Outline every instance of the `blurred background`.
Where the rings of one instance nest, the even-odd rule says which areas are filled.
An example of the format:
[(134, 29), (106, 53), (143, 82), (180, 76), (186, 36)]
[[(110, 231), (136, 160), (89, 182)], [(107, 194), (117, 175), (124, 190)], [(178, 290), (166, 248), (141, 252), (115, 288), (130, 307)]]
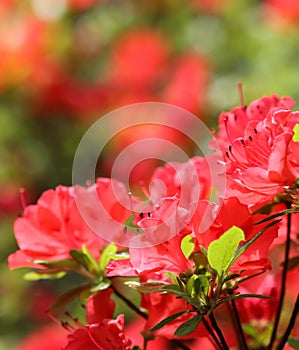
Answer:
[[(119, 107), (138, 102), (149, 101), (167, 102), (184, 108), (201, 118), (210, 128), (215, 128), (219, 113), (239, 104), (237, 84), (243, 82), (245, 104), (264, 95), (276, 93), (282, 96), (289, 95), (299, 101), (299, 2), (294, 0), (91, 0), (0, 0), (0, 225), (1, 235), (0, 254), (1, 258), (0, 277), (0, 350), (14, 349), (20, 341), (34, 330), (43, 327), (45, 337), (51, 336), (51, 327), (45, 328), (49, 321), (43, 312), (67, 286), (68, 280), (62, 280), (58, 283), (23, 281), (23, 271), (9, 272), (6, 257), (17, 249), (13, 233), (13, 220), (23, 213), (18, 189), (25, 188), (27, 204), (34, 203), (43, 191), (61, 184), (71, 185), (72, 161), (79, 142), (86, 131), (98, 118)], [(109, 176), (111, 160), (119, 151), (117, 143), (107, 148), (99, 168), (99, 176)], [(135, 179), (149, 173), (155, 163), (149, 162)], [(192, 154), (191, 145), (178, 138), (178, 144)]]

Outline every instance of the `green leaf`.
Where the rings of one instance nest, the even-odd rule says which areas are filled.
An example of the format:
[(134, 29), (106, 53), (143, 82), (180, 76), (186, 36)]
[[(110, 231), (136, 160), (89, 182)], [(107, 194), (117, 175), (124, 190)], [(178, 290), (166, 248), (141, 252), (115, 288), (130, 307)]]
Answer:
[(171, 294), (180, 295), (185, 295), (185, 292), (180, 288), (181, 287), (175, 284), (169, 284), (164, 286), (161, 289), (161, 291), (165, 291)]
[(161, 288), (165, 286), (165, 284), (166, 283), (157, 281), (149, 282), (142, 283), (134, 281), (128, 281), (124, 282), (124, 284), (133, 289), (137, 290), (137, 291), (142, 293), (147, 294), (155, 292), (161, 291)]
[(299, 142), (299, 124), (296, 124), (293, 129), (294, 133), (292, 140), (295, 142)]
[(114, 243), (110, 243), (104, 250), (101, 255), (100, 260), (100, 269), (101, 271), (105, 271), (106, 267), (112, 258), (112, 255), (116, 256), (115, 255), (115, 254), (117, 251), (117, 247)]
[(275, 225), (282, 220), (280, 219), (281, 220), (276, 220), (270, 223), (266, 226), (260, 231), (252, 238), (248, 241), (238, 247), (235, 253), (233, 258), (232, 263), (237, 260), (238, 257), (250, 246), (269, 228)]
[(74, 299), (82, 293), (89, 290), (90, 289), (90, 285), (84, 285), (68, 291), (59, 297), (55, 303), (51, 308), (51, 310), (54, 310), (58, 308), (63, 307), (67, 304), (74, 300)]
[(53, 261), (39, 260), (33, 260), (33, 263), (41, 265), (46, 267), (50, 269), (54, 269), (69, 270), (67, 269), (75, 270), (79, 267), (78, 266), (77, 262), (72, 259), (64, 259), (60, 260)]
[(299, 338), (289, 338), (287, 343), (296, 350), (299, 350)]
[(207, 277), (203, 275), (194, 275), (188, 280), (186, 288), (189, 295), (194, 298), (195, 297), (200, 294), (202, 294), (207, 295), (209, 287), (209, 281)]
[(204, 316), (200, 314), (196, 314), (195, 316), (191, 318), (180, 326), (177, 329), (174, 334), (175, 337), (178, 337), (187, 335), (193, 332), (197, 327), (201, 321), (203, 317)]
[(194, 249), (195, 245), (193, 239), (191, 235), (188, 235), (184, 237), (181, 242), (181, 249), (186, 259), (188, 259), (192, 253)]
[(85, 245), (83, 245), (82, 250), (82, 251), (85, 255), (87, 258), (88, 266), (88, 270), (94, 273), (95, 274), (99, 273), (100, 269), (99, 270), (99, 266), (95, 259), (91, 254)]
[(222, 298), (217, 302), (217, 306), (218, 306), (223, 303), (228, 301), (241, 299), (248, 298), (254, 298), (267, 299), (271, 299), (269, 298), (271, 297), (257, 294), (240, 294), (238, 295), (233, 295)]
[(25, 274), (23, 278), (28, 281), (33, 281), (49, 279), (59, 279), (65, 276), (66, 274), (66, 272), (62, 271), (58, 271), (56, 270), (52, 272), (51, 270), (41, 270), (40, 272), (36, 271), (32, 271)]
[(103, 280), (94, 286), (90, 288), (90, 291), (93, 293), (95, 293), (99, 291), (104, 290), (110, 287), (111, 283), (112, 282), (108, 279), (105, 279)]
[(188, 312), (188, 310), (184, 310), (184, 311), (179, 312), (172, 315), (166, 318), (161, 321), (156, 325), (149, 330), (151, 332), (153, 332), (161, 328), (167, 324), (171, 322), (175, 319)]
[(263, 223), (264, 223), (280, 216), (282, 216), (288, 214), (294, 213), (298, 213), (298, 210), (291, 209), (288, 209), (281, 211), (277, 213), (271, 215), (255, 223), (255, 225), (257, 225)]
[(70, 250), (70, 254), (73, 258), (76, 261), (83, 266), (88, 271), (89, 271), (95, 275), (99, 273), (99, 267), (97, 263), (86, 247), (83, 244), (82, 250)]
[(235, 252), (240, 242), (245, 239), (243, 230), (235, 226), (233, 226), (228, 230), (218, 239), (210, 243), (207, 255), (210, 266), (217, 272), (219, 276), (222, 276), (228, 269), (232, 264)]

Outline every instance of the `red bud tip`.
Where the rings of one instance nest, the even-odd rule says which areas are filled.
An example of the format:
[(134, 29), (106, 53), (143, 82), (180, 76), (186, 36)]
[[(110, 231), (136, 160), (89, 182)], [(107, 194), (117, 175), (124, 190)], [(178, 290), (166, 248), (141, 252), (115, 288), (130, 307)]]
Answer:
[(242, 108), (245, 109), (244, 97), (243, 94), (242, 83), (238, 83), (238, 87), (239, 95), (240, 103)]

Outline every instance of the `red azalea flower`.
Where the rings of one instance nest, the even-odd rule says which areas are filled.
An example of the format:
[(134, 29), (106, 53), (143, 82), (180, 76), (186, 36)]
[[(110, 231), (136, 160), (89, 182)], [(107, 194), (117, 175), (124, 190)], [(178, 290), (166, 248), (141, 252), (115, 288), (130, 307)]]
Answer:
[(180, 57), (178, 58), (171, 73), (171, 76), (164, 91), (161, 98), (163, 102), (169, 103), (183, 108), (193, 113), (198, 113), (203, 111), (206, 100), (207, 85), (209, 78), (209, 68), (207, 60), (200, 56), (192, 53), (185, 53)]
[(291, 109), (295, 105), (295, 101), (289, 97), (284, 97), (280, 99), (275, 93), (271, 96), (265, 96), (250, 103), (249, 107), (235, 107), (230, 111), (221, 113), (219, 117), (219, 131), (217, 135), (217, 142), (219, 146), (223, 148), (224, 155), (230, 145), (232, 144), (233, 140), (244, 137), (244, 130), (247, 125), (250, 121), (260, 121), (264, 120), (272, 108), (279, 107), (283, 109)]
[(269, 15), (268, 11), (272, 14), (278, 19), (284, 20), (292, 22), (296, 22), (299, 18), (299, 5), (298, 1), (294, 0), (265, 0), (267, 15), (268, 13)]
[[(299, 113), (293, 112), (285, 108), (277, 107), (269, 110), (264, 118), (264, 112), (251, 114), (244, 109), (238, 109), (239, 114), (235, 114), (231, 112), (227, 115), (223, 115), (220, 124), (222, 128), (220, 134), (217, 139), (223, 148), (226, 157), (228, 184), (226, 196), (238, 196), (242, 202), (253, 206), (258, 205), (262, 205), (273, 200), (274, 196), (284, 191), (284, 186), (293, 186), (299, 174), (299, 164), (296, 154), (298, 150), (298, 144), (292, 140), (294, 134), (293, 129), (295, 125), (299, 120)], [(292, 104), (292, 101), (287, 100), (282, 104)], [(276, 104), (281, 104), (281, 101), (276, 100)], [(262, 110), (261, 106), (256, 110)], [(257, 107), (262, 105), (257, 104)]]
[(75, 189), (76, 202), (82, 216), (89, 227), (93, 229), (101, 238), (107, 242), (113, 242), (118, 245), (127, 247), (130, 239), (135, 235), (126, 225), (127, 221), (132, 218), (135, 223), (138, 212), (148, 212), (152, 206), (145, 203), (128, 194), (125, 184), (114, 179), (102, 178), (98, 178), (95, 184), (88, 187), (89, 188), (77, 187)]
[(211, 189), (211, 176), (208, 162), (206, 158), (198, 157), (193, 157), (188, 162), (182, 163), (168, 163), (163, 167), (158, 167), (155, 171), (151, 179), (150, 187), (151, 199), (154, 203), (158, 203), (163, 197), (178, 196), (180, 199), (180, 206), (188, 210), (197, 205), (198, 201), (201, 199), (207, 199)]
[(96, 258), (99, 256), (99, 252), (102, 242), (86, 224), (83, 220), (77, 208), (74, 196), (74, 187), (57, 186), (56, 190), (49, 190), (43, 193), (36, 205), (31, 205), (25, 208), (23, 217), (19, 218), (15, 221), (14, 228), (15, 236), (19, 246), (20, 250), (8, 257), (9, 265), (11, 269), (28, 266), (37, 267), (29, 261), (33, 260), (48, 260), (50, 261), (64, 259), (70, 257), (69, 252), (72, 249), (81, 249), (84, 244)]
[(113, 291), (111, 289), (107, 289), (89, 298), (87, 304), (87, 317), (86, 315), (87, 325), (76, 329), (68, 336), (68, 343), (64, 349), (65, 350), (78, 350), (82, 349), (91, 350), (112, 350), (116, 349), (123, 350), (131, 350), (131, 341), (124, 335), (124, 315), (118, 315), (116, 319), (112, 319), (115, 307), (115, 303), (110, 298)]
[(113, 51), (111, 60), (112, 60), (113, 73), (112, 80), (115, 80), (119, 84), (123, 85), (127, 89), (141, 89), (146, 86), (148, 86), (157, 79), (165, 68), (168, 52), (167, 44), (161, 34), (152, 30), (141, 30), (137, 31), (132, 31), (127, 33), (119, 39)]
[(163, 271), (163, 273), (167, 271), (178, 273), (186, 271), (191, 267), (191, 263), (184, 255), (181, 249), (181, 241), (191, 230), (186, 226), (190, 219), (189, 212), (185, 209), (178, 207), (178, 198), (164, 198), (158, 206), (156, 206), (150, 216), (142, 219), (136, 224), (141, 228), (143, 233), (132, 237), (129, 245), (130, 259), (123, 260), (111, 261), (107, 267), (107, 276), (114, 276), (120, 275), (125, 276), (144, 275), (153, 272)]

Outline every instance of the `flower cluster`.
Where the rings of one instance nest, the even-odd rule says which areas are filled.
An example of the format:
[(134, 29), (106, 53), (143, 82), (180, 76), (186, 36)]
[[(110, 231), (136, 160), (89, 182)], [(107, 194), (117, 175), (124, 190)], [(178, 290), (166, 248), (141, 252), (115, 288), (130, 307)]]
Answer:
[[(67, 320), (61, 318), (61, 323), (68, 332), (67, 338), (61, 346), (64, 350), (86, 349), (91, 350), (136, 349), (288, 349), (298, 341), (299, 329), (296, 317), (298, 310), (298, 288), (289, 287), (298, 279), (298, 262), (299, 148), (299, 112), (291, 111), (295, 103), (291, 98), (281, 98), (274, 94), (254, 101), (247, 107), (243, 105), (221, 114), (219, 120), (219, 131), (211, 145), (219, 144), (221, 152), (215, 156), (224, 166), (222, 176), (226, 177), (226, 189), (218, 188), (217, 204), (212, 201), (215, 191), (208, 159), (197, 156), (184, 163), (169, 163), (155, 171), (151, 178), (150, 197), (144, 200), (132, 196), (120, 181), (100, 177), (94, 185), (67, 187), (60, 186), (43, 194), (36, 204), (26, 207), (23, 217), (16, 219), (14, 230), (20, 249), (9, 257), (10, 268), (30, 267), (35, 269), (26, 275), (28, 279), (59, 278), (70, 272), (80, 274), (88, 282), (60, 298), (52, 310), (66, 307), (65, 303), (78, 296), (86, 309), (86, 323), (80, 322), (67, 312)], [(115, 305), (112, 295), (122, 300), (137, 314), (137, 318), (127, 323), (123, 314), (114, 315)], [(148, 73), (137, 71), (136, 83), (143, 80), (138, 75)], [(141, 299), (131, 296), (139, 294)]]

